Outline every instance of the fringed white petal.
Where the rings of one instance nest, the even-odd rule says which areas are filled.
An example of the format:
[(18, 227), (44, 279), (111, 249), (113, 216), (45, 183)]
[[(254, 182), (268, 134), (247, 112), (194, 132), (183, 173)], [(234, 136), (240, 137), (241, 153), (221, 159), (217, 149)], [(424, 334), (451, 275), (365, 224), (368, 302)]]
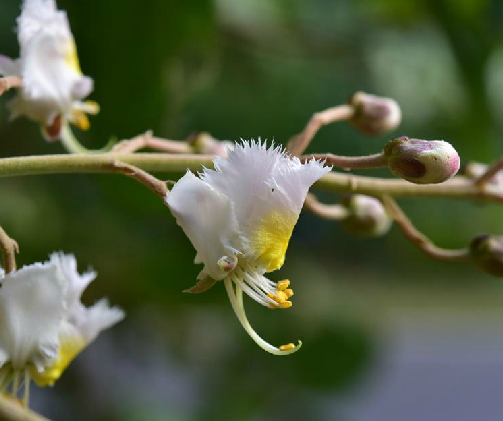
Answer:
[(309, 189), (312, 185), (325, 174), (331, 171), (331, 167), (325, 167), (322, 162), (317, 161), (314, 159), (303, 165), (297, 157), (294, 157), (289, 160), (289, 164), (277, 168), (277, 171), (266, 182), (271, 189), (271, 206), (280, 208), (289, 207), (298, 215), (301, 210)]
[(0, 290), (0, 349), (2, 354), (7, 355), (7, 359), (12, 365), (14, 369), (22, 369), (28, 362), (34, 365), (40, 370), (57, 356), (59, 346), (58, 337), (59, 327), (64, 315), (65, 282), (57, 265), (52, 261), (44, 264), (39, 263), (25, 267), (13, 273), (7, 274), (2, 280), (2, 286)]
[(330, 167), (324, 167), (322, 163), (313, 160), (307, 164), (301, 164), (298, 158), (291, 159), (281, 148), (272, 146), (268, 148), (265, 143), (252, 141), (244, 142), (228, 152), (228, 158), (217, 157), (214, 161), (215, 170), (206, 169), (201, 175), (202, 179), (217, 190), (225, 195), (234, 203), (238, 222), (244, 233), (250, 235), (262, 221), (264, 217), (272, 212), (291, 214), (298, 216), (310, 186), (325, 173), (330, 171)]
[(228, 275), (228, 267), (225, 263), (231, 264), (237, 260), (237, 255), (246, 247), (240, 234), (234, 211), (233, 203), (224, 195), (220, 193), (190, 172), (187, 172), (175, 185), (167, 196), (166, 201), (177, 221), (197, 251), (196, 262), (205, 265), (198, 278), (209, 276), (216, 280), (222, 279)]
[(76, 260), (73, 254), (64, 254), (60, 252), (51, 254), (51, 261), (55, 263), (59, 267), (68, 286), (66, 290), (65, 300), (66, 304), (66, 313), (65, 320), (76, 328), (80, 336), (82, 337), (86, 344), (95, 339), (98, 334), (103, 330), (111, 326), (124, 318), (124, 312), (120, 309), (116, 307), (110, 307), (107, 300), (103, 299), (99, 301), (87, 309), (81, 302), (81, 298), (82, 294), (89, 284), (96, 279), (97, 273), (93, 271), (86, 272), (82, 275), (78, 273)]
[(279, 147), (266, 147), (265, 143), (252, 141), (242, 143), (229, 152), (228, 158), (215, 158), (215, 170), (207, 169), (201, 174), (201, 178), (233, 202), (239, 227), (244, 236), (248, 239), (250, 247), (246, 257), (256, 262), (265, 272), (278, 269), (283, 263), (288, 243), (309, 188), (318, 179), (331, 169), (314, 160), (303, 165), (298, 158), (291, 158)]
[(22, 12), (17, 21), (18, 25), (18, 38), (21, 45), (28, 43), (33, 37), (38, 35), (42, 31), (67, 38), (71, 37), (71, 33), (66, 12), (57, 10), (56, 4), (54, 0), (25, 0), (22, 8)]
[(65, 254), (61, 252), (52, 253), (50, 257), (51, 261), (60, 268), (62, 274), (67, 284), (65, 299), (67, 312), (71, 315), (74, 311), (75, 308), (82, 304), (80, 301), (82, 294), (87, 287), (97, 276), (96, 272), (92, 271), (85, 272), (84, 274), (80, 275), (77, 270), (77, 263), (74, 254)]
[(120, 321), (125, 317), (125, 313), (118, 307), (110, 307), (107, 299), (101, 299), (92, 306), (88, 308), (84, 308), (84, 312), (81, 312), (78, 316), (73, 318), (72, 323), (76, 326), (86, 343), (87, 344), (92, 341), (98, 336), (100, 332), (112, 326)]

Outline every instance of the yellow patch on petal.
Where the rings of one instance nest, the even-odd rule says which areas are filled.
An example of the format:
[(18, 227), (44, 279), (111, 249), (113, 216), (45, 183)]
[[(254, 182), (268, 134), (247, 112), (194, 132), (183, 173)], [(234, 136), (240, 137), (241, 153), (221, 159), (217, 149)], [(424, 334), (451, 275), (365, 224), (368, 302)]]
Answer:
[(83, 339), (74, 337), (70, 339), (63, 339), (60, 344), (59, 354), (57, 359), (40, 374), (34, 367), (30, 371), (30, 376), (39, 387), (52, 386), (59, 378), (71, 362), (81, 351), (86, 345)]
[(278, 269), (283, 265), (287, 248), (292, 234), (293, 229), (298, 218), (296, 214), (288, 213), (272, 212), (262, 220), (260, 225), (253, 235), (251, 245), (258, 257), (258, 261), (266, 267), (268, 272)]
[(71, 67), (77, 74), (82, 75), (82, 74), (76, 48), (75, 42), (72, 40), (69, 46), (68, 52), (67, 52), (65, 56), (65, 60), (69, 67)]

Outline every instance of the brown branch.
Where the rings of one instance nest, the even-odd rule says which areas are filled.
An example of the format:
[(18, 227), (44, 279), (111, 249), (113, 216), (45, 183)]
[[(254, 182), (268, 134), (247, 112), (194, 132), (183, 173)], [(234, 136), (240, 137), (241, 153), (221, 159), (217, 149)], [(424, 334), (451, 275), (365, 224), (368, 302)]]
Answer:
[(7, 91), (13, 88), (17, 88), (21, 87), (22, 83), (22, 80), (17, 76), (5, 76), (1, 78), (0, 79), (0, 96), (4, 94)]
[(302, 132), (292, 137), (289, 141), (287, 147), (287, 151), (293, 156), (300, 156), (305, 150), (319, 129), (323, 126), (335, 122), (350, 119), (354, 114), (354, 109), (352, 106), (344, 104), (324, 110), (313, 115)]
[(445, 249), (437, 247), (428, 237), (417, 230), (412, 223), (401, 209), (394, 199), (387, 195), (384, 195), (380, 198), (383, 204), (390, 217), (394, 220), (401, 230), (406, 238), (427, 255), (437, 260), (448, 262), (460, 262), (469, 261), (469, 249), (461, 249), (457, 250)]
[(319, 202), (315, 195), (309, 193), (306, 198), (304, 204), (304, 208), (317, 215), (324, 219), (340, 221), (348, 216), (348, 210), (344, 206), (337, 204), (330, 205)]
[(168, 187), (167, 189), (166, 183), (160, 180), (143, 170), (132, 165), (118, 161), (115, 161), (110, 164), (110, 171), (113, 172), (123, 174), (138, 181), (144, 185), (152, 191), (159, 197), (164, 200), (168, 192)]
[(0, 420), (5, 421), (49, 421), (48, 419), (24, 407), (15, 401), (0, 395)]
[(388, 167), (387, 160), (383, 152), (367, 156), (353, 157), (336, 155), (328, 153), (329, 154), (318, 154), (304, 155), (300, 158), (303, 163), (313, 159), (325, 161), (326, 165), (329, 165), (346, 170), (355, 169), (367, 169)]
[(152, 131), (147, 131), (146, 133), (135, 137), (131, 139), (124, 140), (115, 145), (110, 152), (115, 153), (133, 153), (141, 149), (146, 148), (161, 152), (170, 153), (192, 153), (192, 148), (187, 142), (169, 140), (153, 137)]
[(16, 270), (16, 260), (15, 256), (18, 251), (19, 253), (19, 247), (16, 241), (9, 237), (2, 227), (0, 227), (0, 245), (2, 253), (3, 265), (6, 274)]
[(488, 168), (480, 177), (475, 180), (475, 184), (479, 186), (482, 186), (490, 181), (491, 181), (491, 179), (497, 175), (499, 171), (503, 169), (503, 158), (500, 158), (494, 163), (490, 166)]

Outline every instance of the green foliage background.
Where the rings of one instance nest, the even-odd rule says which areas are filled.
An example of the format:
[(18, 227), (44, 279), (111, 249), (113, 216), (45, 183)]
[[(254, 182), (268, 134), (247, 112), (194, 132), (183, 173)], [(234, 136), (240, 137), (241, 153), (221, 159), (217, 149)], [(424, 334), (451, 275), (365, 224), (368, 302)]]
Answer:
[[(365, 387), (380, 389), (379, 369), (388, 349), (386, 329), (395, 322), (396, 310), (432, 315), (433, 322), (481, 312), (499, 315), (503, 296), (500, 283), (466, 265), (455, 266), (430, 261), (405, 241), (395, 227), (387, 237), (369, 240), (351, 237), (333, 224), (303, 213), (293, 236), (285, 265), (273, 279), (291, 277), (295, 291), (295, 306), (287, 312), (272, 312), (248, 302), (250, 318), (264, 338), (278, 344), (302, 339), (305, 345), (299, 353), (285, 358), (273, 357), (260, 351), (239, 327), (221, 284), (202, 295), (192, 296), (180, 292), (193, 284), (199, 269), (193, 264), (194, 250), (162, 203), (146, 189), (125, 177), (106, 175), (59, 175), (0, 180), (0, 223), (20, 244), (19, 264), (43, 260), (54, 250), (74, 252), (82, 270), (91, 265), (100, 275), (84, 295), (88, 304), (104, 295), (127, 311), (127, 320), (104, 334), (74, 362), (54, 388), (34, 392), (33, 408), (56, 420), (138, 421), (167, 420), (347, 420), (339, 405)], [(78, 47), (82, 70), (96, 80), (92, 97), (103, 107), (88, 133), (76, 133), (86, 146), (98, 148), (111, 136), (130, 138), (151, 128), (159, 136), (180, 140), (201, 129), (222, 140), (261, 138), (283, 143), (302, 128), (313, 112), (344, 102), (351, 93), (361, 90), (395, 98), (403, 107), (404, 120), (399, 130), (387, 136), (367, 139), (343, 123), (323, 128), (308, 150), (352, 155), (378, 152), (390, 136), (407, 135), (413, 137), (448, 140), (459, 150), (463, 165), (470, 159), (490, 162), (503, 152), (501, 114), (503, 95), (502, 2), (495, 0), (335, 0), (146, 0), (59, 0), (59, 7), (67, 10)], [(500, 208), (431, 199), (402, 201), (417, 226), (444, 247), (463, 247), (476, 233), (503, 233)], [(63, 152), (60, 144), (44, 142), (35, 124), (23, 119), (9, 122), (4, 97), (0, 111), (0, 157)], [(0, 0), (0, 53), (17, 58), (18, 49), (14, 28), (21, 4), (15, 0)], [(339, 197), (321, 194), (325, 201), (337, 201)]]

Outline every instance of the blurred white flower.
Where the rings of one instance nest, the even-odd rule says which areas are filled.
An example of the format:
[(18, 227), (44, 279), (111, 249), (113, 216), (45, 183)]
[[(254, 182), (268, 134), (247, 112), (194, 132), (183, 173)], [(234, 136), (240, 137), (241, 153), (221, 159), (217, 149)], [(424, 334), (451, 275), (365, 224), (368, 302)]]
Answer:
[(293, 304), (289, 299), (293, 294), (287, 279), (276, 283), (264, 277), (264, 273), (278, 269), (283, 265), (289, 241), (310, 186), (330, 169), (314, 159), (303, 165), (297, 157), (290, 158), (280, 147), (267, 148), (265, 144), (253, 142), (244, 142), (228, 152), (228, 158), (216, 157), (214, 161), (215, 170), (206, 169), (198, 177), (189, 171), (177, 182), (167, 196), (166, 201), (176, 219), (196, 249), (195, 263), (203, 263), (204, 267), (198, 276), (199, 284), (191, 291), (200, 291), (215, 282), (223, 279), (235, 313), (245, 329), (260, 347), (272, 354), (282, 355), (294, 352), (301, 346), (292, 344), (284, 345), (278, 348), (264, 341), (250, 326), (244, 310), (242, 296), (243, 291), (257, 302), (269, 308), (288, 308)]
[(100, 332), (121, 320), (125, 316), (121, 309), (110, 308), (106, 300), (102, 300), (87, 309), (80, 301), (81, 294), (96, 275), (93, 271), (81, 275), (77, 273), (75, 256), (54, 253), (48, 262), (26, 266), (15, 272), (3, 275), (0, 282), (0, 393), (17, 398), (19, 390), (24, 384), (23, 403), (27, 404), (29, 393), (29, 383), (32, 378), (39, 386), (52, 385), (61, 375), (64, 370), (80, 351), (96, 338)]
[(23, 115), (42, 124), (42, 132), (48, 141), (58, 139), (63, 126), (68, 120), (84, 130), (88, 129), (89, 123), (86, 113), (95, 114), (100, 110), (98, 104), (92, 101), (81, 101), (93, 91), (93, 79), (83, 75), (78, 60), (75, 43), (69, 25), (66, 12), (57, 10), (55, 0), (24, 0), (22, 12), (17, 21), (18, 25), (17, 30), (20, 47), (20, 59), (14, 60), (0, 55), (0, 74), (7, 76), (20, 76), (22, 85), (14, 99), (9, 103), (12, 118)]

